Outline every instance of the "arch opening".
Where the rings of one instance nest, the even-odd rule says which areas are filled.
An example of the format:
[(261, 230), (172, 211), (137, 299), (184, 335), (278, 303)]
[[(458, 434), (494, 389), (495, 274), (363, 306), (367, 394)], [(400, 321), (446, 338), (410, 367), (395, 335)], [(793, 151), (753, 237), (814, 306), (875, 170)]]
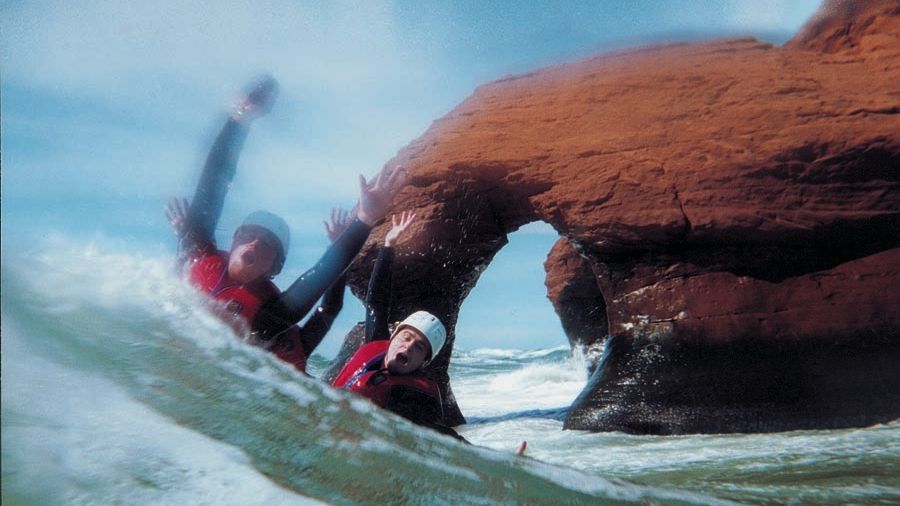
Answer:
[[(575, 262), (574, 258), (557, 258), (554, 254), (557, 243), (566, 242), (547, 222), (532, 222), (507, 235), (508, 241), (493, 258), (461, 305), (456, 325), (456, 339), (449, 369), (457, 402), (470, 423), (525, 417), (563, 420), (569, 407), (585, 386), (589, 372), (599, 356), (594, 350), (603, 343), (607, 333), (605, 307), (602, 296), (591, 305), (590, 298), (600, 294), (587, 263), (570, 246), (567, 251), (580, 260), (579, 269), (567, 269)], [(587, 318), (577, 318), (579, 311), (602, 314), (602, 329), (597, 336), (587, 339), (588, 329), (598, 327), (597, 321), (586, 326)], [(586, 294), (577, 291), (588, 285), (595, 287)], [(566, 275), (581, 276), (585, 279), (562, 279)], [(562, 271), (554, 264), (558, 261), (564, 262)]]

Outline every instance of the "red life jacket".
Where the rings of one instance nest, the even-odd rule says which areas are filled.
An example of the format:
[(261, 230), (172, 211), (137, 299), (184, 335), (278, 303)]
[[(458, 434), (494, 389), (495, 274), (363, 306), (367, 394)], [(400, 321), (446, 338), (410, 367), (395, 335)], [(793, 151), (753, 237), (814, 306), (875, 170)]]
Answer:
[[(250, 286), (241, 285), (230, 281), (227, 275), (228, 253), (221, 251), (213, 251), (193, 261), (188, 274), (190, 282), (197, 288), (223, 303), (218, 309), (220, 316), (240, 334), (248, 332), (254, 317), (263, 303), (279, 294), (277, 287), (270, 281), (257, 282)], [(306, 374), (307, 356), (300, 339), (301, 329), (294, 325), (279, 335), (271, 351), (280, 359), (291, 364), (302, 373)]]
[(392, 389), (399, 386), (419, 391), (434, 398), (440, 403), (441, 397), (439, 389), (433, 381), (420, 375), (393, 375), (386, 369), (382, 368), (382, 362), (389, 346), (389, 340), (380, 340), (362, 345), (345, 365), (334, 381), (332, 386), (353, 392), (364, 396), (380, 407), (384, 408)]
[(189, 280), (196, 288), (222, 302), (222, 308), (219, 312), (223, 318), (234, 326), (239, 327), (243, 324), (243, 328), (235, 328), (242, 333), (248, 331), (255, 315), (263, 303), (279, 294), (277, 287), (269, 280), (263, 280), (247, 285), (237, 283), (229, 279), (227, 274), (228, 258), (228, 253), (221, 251), (214, 251), (194, 260), (189, 271)]

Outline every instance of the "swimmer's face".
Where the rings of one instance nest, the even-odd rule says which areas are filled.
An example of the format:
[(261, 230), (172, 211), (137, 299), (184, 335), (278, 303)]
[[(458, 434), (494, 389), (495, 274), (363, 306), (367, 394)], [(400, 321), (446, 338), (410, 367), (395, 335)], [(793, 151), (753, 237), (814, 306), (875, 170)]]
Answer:
[(240, 227), (235, 234), (228, 262), (228, 274), (231, 279), (242, 284), (249, 283), (267, 275), (272, 269), (280, 251), (280, 247), (277, 238), (270, 232), (264, 228), (250, 225)]
[(384, 365), (393, 374), (407, 374), (418, 370), (429, 356), (431, 350), (429, 341), (419, 332), (409, 327), (403, 327), (392, 336), (384, 361)]

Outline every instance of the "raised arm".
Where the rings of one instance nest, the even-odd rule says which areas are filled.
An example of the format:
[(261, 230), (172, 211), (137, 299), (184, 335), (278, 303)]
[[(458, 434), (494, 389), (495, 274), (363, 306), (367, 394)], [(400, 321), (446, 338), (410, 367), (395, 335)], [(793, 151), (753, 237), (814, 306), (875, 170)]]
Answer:
[(238, 156), (245, 140), (248, 130), (247, 126), (230, 117), (213, 144), (209, 153), (188, 211), (184, 240), (205, 241), (212, 242), (216, 225), (221, 215), (227, 190), (235, 175)]
[(253, 83), (244, 94), (236, 102), (230, 117), (217, 137), (208, 155), (196, 189), (188, 210), (182, 234), (182, 249), (190, 249), (205, 242), (213, 243), (216, 225), (221, 215), (227, 190), (235, 174), (239, 155), (244, 143), (252, 121), (266, 114), (271, 108), (277, 94), (277, 83), (273, 78), (266, 76)]
[(370, 342), (376, 340), (389, 339), (388, 321), (392, 291), (392, 267), (394, 255), (393, 246), (403, 234), (415, 218), (415, 213), (404, 211), (400, 216), (392, 215), (392, 227), (386, 235), (384, 246), (379, 252), (376, 262), (371, 275), (367, 291), (366, 302), (365, 341)]
[[(308, 357), (320, 343), (330, 329), (335, 319), (342, 308), (346, 279), (345, 275), (341, 275), (328, 289), (325, 293), (320, 304), (316, 309), (302, 328), (301, 338), (305, 353)], [(333, 207), (330, 220), (323, 222), (327, 236), (332, 243), (336, 241), (349, 226), (352, 221), (349, 213), (345, 210)]]
[(392, 268), (394, 253), (393, 248), (385, 247), (380, 249), (368, 285), (365, 303), (366, 314), (365, 323), (365, 343), (379, 340), (389, 339), (389, 315), (392, 286)]

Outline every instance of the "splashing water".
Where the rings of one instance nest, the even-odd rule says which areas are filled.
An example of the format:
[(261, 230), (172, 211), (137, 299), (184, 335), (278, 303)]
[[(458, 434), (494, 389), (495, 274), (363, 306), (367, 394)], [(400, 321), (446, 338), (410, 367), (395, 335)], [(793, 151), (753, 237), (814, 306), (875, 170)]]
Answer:
[(267, 353), (244, 344), (204, 308), (199, 295), (171, 275), (170, 259), (105, 253), (95, 246), (83, 248), (58, 244), (50, 252), (2, 265), (3, 357), (3, 502), (34, 504), (185, 503), (245, 504), (272, 500), (278, 503), (354, 503), (464, 504), (506, 502), (551, 503), (592, 503), (599, 499), (626, 502), (650, 500), (703, 504), (712, 499), (687, 492), (640, 486), (481, 447), (466, 445), (417, 427), (356, 398), (299, 375)]

